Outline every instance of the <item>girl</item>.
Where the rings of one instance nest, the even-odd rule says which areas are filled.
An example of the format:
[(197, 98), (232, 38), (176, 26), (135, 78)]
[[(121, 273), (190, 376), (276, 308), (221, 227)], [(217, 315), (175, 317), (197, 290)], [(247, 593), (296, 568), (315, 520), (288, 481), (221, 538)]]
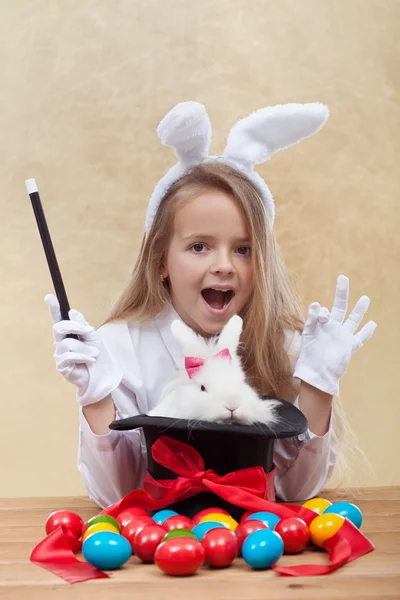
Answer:
[[(179, 161), (156, 186), (148, 208), (145, 236), (133, 274), (104, 324), (96, 332), (76, 310), (70, 310), (70, 321), (62, 321), (56, 296), (46, 296), (53, 322), (56, 367), (75, 386), (80, 407), (80, 440), (78, 465), (91, 499), (104, 508), (141, 485), (146, 469), (144, 442), (139, 431), (112, 431), (107, 427), (112, 420), (147, 413), (157, 405), (164, 388), (182, 367), (182, 358), (170, 331), (172, 320), (179, 318), (204, 337), (217, 335), (234, 314), (241, 314), (244, 324), (240, 354), (249, 382), (258, 393), (283, 398), (295, 403), (308, 418), (309, 430), (298, 437), (275, 441), (276, 493), (284, 501), (301, 501), (316, 495), (324, 486), (334, 467), (343, 424), (338, 412), (338, 382), (345, 371), (352, 355), (373, 333), (376, 324), (370, 322), (354, 334), (368, 308), (369, 298), (362, 296), (347, 320), (348, 278), (339, 276), (332, 313), (315, 303), (311, 304), (304, 328), (300, 307), (289, 282), (273, 233), (274, 205), (266, 183), (252, 170), (254, 165), (265, 161), (271, 153), (295, 143), (317, 131), (327, 119), (327, 109), (319, 104), (281, 106), (263, 109), (236, 124), (229, 135), (227, 147), (222, 157), (208, 157), (212, 129), (204, 106), (192, 102), (178, 104), (161, 122), (158, 132), (163, 143), (174, 147)], [(68, 334), (78, 334), (79, 340), (69, 338)]]

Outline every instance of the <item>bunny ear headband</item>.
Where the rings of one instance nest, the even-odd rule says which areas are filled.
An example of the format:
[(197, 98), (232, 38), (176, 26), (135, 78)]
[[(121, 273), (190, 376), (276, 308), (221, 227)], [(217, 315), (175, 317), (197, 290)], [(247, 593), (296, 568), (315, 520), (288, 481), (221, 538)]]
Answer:
[(266, 162), (272, 154), (297, 143), (304, 139), (313, 135), (324, 125), (329, 115), (328, 108), (319, 103), (298, 104), (294, 103), (263, 108), (240, 120), (233, 126), (228, 136), (227, 144), (222, 156), (208, 156), (211, 140), (211, 124), (205, 108), (201, 103), (190, 101), (177, 104), (161, 121), (157, 129), (157, 133), (162, 143), (173, 148), (178, 161), (157, 184), (151, 196), (147, 212), (145, 227), (147, 236), (151, 227), (161, 201), (171, 186), (188, 173), (193, 166), (208, 162), (223, 162), (237, 169), (248, 177), (259, 190), (264, 201), (272, 225), (275, 213), (273, 198), (267, 184), (254, 170), (254, 166)]

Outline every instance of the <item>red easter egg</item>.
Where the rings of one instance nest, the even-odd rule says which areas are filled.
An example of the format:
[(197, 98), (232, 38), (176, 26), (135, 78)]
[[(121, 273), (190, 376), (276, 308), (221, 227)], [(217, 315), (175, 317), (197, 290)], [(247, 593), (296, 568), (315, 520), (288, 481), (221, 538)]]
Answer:
[(310, 536), (308, 527), (304, 521), (297, 517), (282, 518), (276, 525), (274, 529), (282, 538), (284, 545), (284, 553), (291, 554), (302, 552), (309, 540)]
[(235, 532), (238, 542), (238, 553), (240, 553), (243, 544), (246, 538), (252, 533), (261, 529), (268, 529), (267, 525), (261, 521), (255, 520), (248, 520), (240, 523), (236, 529)]
[(255, 512), (253, 511), (247, 511), (245, 512), (244, 512), (240, 520), (240, 523), (246, 520), (248, 516), (249, 516)]
[(135, 554), (138, 558), (144, 562), (150, 563), (154, 562), (154, 555), (157, 548), (160, 544), (166, 534), (166, 529), (160, 525), (155, 524), (153, 525), (147, 525), (135, 535), (132, 546)]
[(148, 511), (141, 507), (132, 507), (125, 510), (120, 513), (116, 518), (122, 528), (128, 522), (134, 518), (139, 517), (149, 517), (151, 518)]
[(122, 527), (121, 534), (130, 542), (133, 550), (133, 545), (136, 534), (140, 531), (145, 527), (151, 525), (155, 525), (154, 521), (149, 517), (136, 517), (138, 518), (133, 518), (129, 521)]
[(230, 516), (228, 512), (226, 510), (214, 507), (210, 508), (204, 509), (196, 514), (193, 518), (193, 521), (194, 525), (197, 525), (203, 517), (209, 514), (217, 513), (224, 514)]
[(194, 539), (187, 537), (176, 537), (163, 542), (159, 545), (155, 553), (154, 560), (157, 566), (164, 572), (170, 575), (180, 576), (184, 576), (193, 574), (203, 565), (205, 557), (205, 551), (200, 542)]
[(221, 568), (229, 566), (237, 556), (238, 552), (238, 539), (235, 534), (235, 533), (226, 528), (216, 528), (207, 532), (203, 537), (201, 543), (205, 551), (205, 562), (212, 567)]
[(171, 517), (170, 517), (164, 521), (163, 526), (167, 531), (171, 531), (177, 529), (187, 529), (191, 530), (194, 525), (193, 521), (187, 517), (182, 515), (176, 515)]
[(71, 511), (67, 510), (60, 510), (54, 512), (50, 514), (46, 521), (45, 528), (46, 534), (49, 534), (63, 524), (77, 539), (81, 536), (82, 529), (84, 524), (82, 518), (77, 514)]

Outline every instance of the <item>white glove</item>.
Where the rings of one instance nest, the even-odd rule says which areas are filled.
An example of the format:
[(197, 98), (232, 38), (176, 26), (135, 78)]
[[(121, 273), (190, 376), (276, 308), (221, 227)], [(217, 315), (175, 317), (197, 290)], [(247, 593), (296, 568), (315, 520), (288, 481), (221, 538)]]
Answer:
[[(45, 296), (45, 301), (48, 306), (53, 323), (53, 334), (55, 345), (55, 352), (54, 356), (57, 370), (63, 375), (68, 382), (74, 384), (77, 388), (77, 399), (81, 406), (84, 406), (98, 402), (108, 396), (113, 390), (117, 388), (122, 378), (122, 373), (111, 359), (98, 334), (93, 327), (88, 324), (82, 314), (72, 308), (69, 312), (70, 320), (62, 320), (59, 303), (56, 296), (50, 294)], [(75, 334), (79, 336), (79, 340), (67, 337), (68, 334)]]
[(318, 303), (312, 303), (309, 307), (308, 317), (302, 334), (299, 358), (293, 376), (333, 396), (338, 395), (339, 389), (339, 381), (348, 367), (352, 354), (362, 346), (374, 333), (377, 324), (370, 320), (359, 332), (355, 333), (369, 307), (370, 300), (367, 296), (363, 296), (359, 299), (349, 317), (344, 321), (347, 310), (349, 291), (349, 279), (341, 274), (337, 281), (336, 295), (331, 313), (325, 308), (321, 308)]

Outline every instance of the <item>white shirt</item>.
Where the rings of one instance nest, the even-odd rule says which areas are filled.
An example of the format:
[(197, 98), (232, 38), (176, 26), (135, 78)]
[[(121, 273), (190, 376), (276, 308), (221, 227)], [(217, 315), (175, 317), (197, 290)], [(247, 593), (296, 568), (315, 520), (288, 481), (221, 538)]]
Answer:
[[(111, 322), (99, 328), (98, 332), (109, 354), (122, 371), (123, 375), (121, 383), (112, 393), (118, 419), (147, 413), (157, 405), (166, 384), (176, 377), (182, 366), (183, 358), (169, 328), (173, 320), (180, 317), (171, 307), (152, 322), (145, 323)], [(146, 447), (141, 430), (123, 431), (112, 430), (104, 435), (93, 434), (80, 408), (80, 426), (78, 468), (82, 475), (90, 498), (103, 508), (119, 500), (130, 491), (141, 487), (146, 469)], [(336, 453), (331, 443), (331, 424), (328, 432), (320, 438), (309, 431), (297, 437), (274, 441), (274, 462), (277, 468), (275, 482), (276, 495), (284, 501), (302, 501), (314, 496), (320, 492), (330, 475), (336, 460)], [(293, 367), (298, 355), (300, 337), (298, 333), (289, 332), (286, 345)]]

